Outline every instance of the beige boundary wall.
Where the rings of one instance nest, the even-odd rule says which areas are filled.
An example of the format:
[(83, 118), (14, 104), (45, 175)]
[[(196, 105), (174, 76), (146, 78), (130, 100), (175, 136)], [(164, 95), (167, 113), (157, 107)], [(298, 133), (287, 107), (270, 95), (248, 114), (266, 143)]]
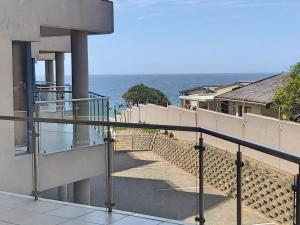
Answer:
[[(243, 118), (206, 110), (202, 109), (195, 111), (188, 110), (172, 106), (164, 107), (149, 104), (147, 105), (142, 105), (125, 110), (119, 117), (120, 122), (147, 123), (172, 125), (193, 126), (198, 126), (229, 135), (237, 137), (263, 145), (280, 149), (281, 151), (300, 156), (300, 124), (282, 121), (272, 118), (251, 114), (245, 114)], [(267, 155), (247, 148), (241, 148), (245, 155), (261, 162), (290, 173), (296, 174), (299, 171), (297, 165)], [(233, 153), (237, 151), (238, 147), (237, 145), (223, 140), (206, 135), (204, 135), (204, 141), (208, 144)], [(198, 134), (187, 132), (173, 132), (176, 138), (183, 140), (196, 141), (198, 137)]]

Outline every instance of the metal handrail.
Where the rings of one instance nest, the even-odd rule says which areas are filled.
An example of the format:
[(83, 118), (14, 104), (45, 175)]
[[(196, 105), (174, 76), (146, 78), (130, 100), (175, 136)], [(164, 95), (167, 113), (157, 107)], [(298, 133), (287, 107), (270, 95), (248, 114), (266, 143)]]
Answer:
[[(72, 93), (72, 91), (68, 90), (41, 90), (41, 92), (57, 93)], [(97, 97), (105, 97), (109, 98), (108, 97), (100, 94), (98, 94), (94, 92), (89, 91), (89, 95)], [(47, 89), (46, 87), (45, 89)]]
[[(37, 92), (41, 92), (58, 93), (72, 93), (72, 90), (70, 90), (72, 87), (71, 85), (67, 86), (55, 86), (45, 87), (41, 87), (37, 86), (37, 88), (36, 86)], [(103, 97), (101, 98), (107, 97), (108, 99), (108, 97), (91, 91), (89, 91), (89, 95), (93, 96), (94, 97)], [(64, 88), (69, 88), (70, 89), (69, 90), (59, 90)], [(53, 89), (59, 89), (55, 90), (49, 90), (49, 88)]]
[[(42, 118), (28, 118), (24, 117), (4, 116), (0, 116), (0, 120), (25, 121), (31, 122), (52, 123), (69, 124), (84, 125), (107, 126), (115, 127), (132, 128), (150, 129), (173, 130), (178, 131), (197, 132), (205, 134), (228, 141), (251, 149), (256, 150), (263, 153), (268, 154), (281, 159), (298, 164), (300, 164), (300, 157), (287, 153), (283, 152), (278, 149), (269, 147), (251, 142), (244, 139), (228, 135), (208, 129), (200, 127), (182, 126), (167, 125), (153, 124), (129, 123), (118, 122), (104, 121), (97, 121), (75, 120), (64, 119)], [(77, 99), (83, 101), (88, 99)], [(40, 103), (45, 103), (44, 101)]]
[(101, 95), (91, 91), (89, 91), (89, 94), (91, 94), (95, 96), (102, 97), (107, 97), (102, 95)]
[(44, 101), (37, 101), (34, 103), (38, 104), (42, 104), (57, 103), (73, 102), (93, 101), (100, 100), (107, 100), (110, 98), (106, 97), (97, 97), (93, 98), (87, 98), (71, 99), (58, 100)]
[(62, 86), (58, 86), (52, 85), (54, 86), (46, 86), (48, 87), (42, 86), (36, 86), (36, 89), (42, 89), (57, 88), (70, 88), (73, 86), (69, 85)]

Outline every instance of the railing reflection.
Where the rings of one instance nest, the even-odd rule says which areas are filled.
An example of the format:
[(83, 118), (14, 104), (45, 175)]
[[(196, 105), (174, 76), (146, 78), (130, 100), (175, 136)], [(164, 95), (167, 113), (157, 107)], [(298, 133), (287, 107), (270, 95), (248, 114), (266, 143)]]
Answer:
[[(103, 144), (106, 133), (104, 126), (86, 125), (81, 125), (41, 123), (39, 127), (41, 151), (42, 154), (47, 154), (60, 151), (68, 150), (84, 146)], [(59, 119), (79, 120), (96, 121), (108, 121), (106, 113), (108, 110), (108, 98), (104, 97), (95, 97), (91, 98), (66, 100), (42, 101), (36, 101), (36, 117)]]

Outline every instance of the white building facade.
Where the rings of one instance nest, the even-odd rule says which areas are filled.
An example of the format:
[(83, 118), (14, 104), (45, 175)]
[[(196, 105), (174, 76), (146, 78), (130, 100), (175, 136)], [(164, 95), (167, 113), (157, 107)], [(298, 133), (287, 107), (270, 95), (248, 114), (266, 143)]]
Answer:
[[(56, 82), (56, 86), (64, 86), (64, 53), (71, 53), (72, 61), (72, 99), (80, 99), (89, 97), (88, 83), (89, 79), (88, 64), (88, 35), (110, 34), (114, 31), (113, 16), (113, 3), (109, 1), (95, 0), (30, 0), (22, 1), (0, 0), (0, 50), (1, 57), (0, 64), (1, 76), (0, 88), (1, 92), (0, 99), (1, 104), (0, 115), (5, 116), (25, 116), (32, 117), (36, 114), (35, 97), (35, 60), (45, 60), (46, 82)], [(90, 183), (89, 178), (104, 173), (105, 169), (104, 145), (86, 145), (85, 140), (87, 131), (83, 128), (77, 128), (77, 135), (75, 142), (75, 149), (71, 151), (59, 151), (48, 154), (39, 154), (38, 179), (38, 192), (59, 186), (63, 191), (66, 184), (74, 182), (75, 198), (76, 202), (90, 204)], [(1, 141), (0, 154), (0, 190), (23, 194), (31, 194), (34, 189), (33, 156), (35, 145), (32, 136), (36, 129), (33, 123), (26, 124), (21, 122), (1, 121), (0, 126)], [(16, 145), (27, 142), (25, 154), (16, 154)]]

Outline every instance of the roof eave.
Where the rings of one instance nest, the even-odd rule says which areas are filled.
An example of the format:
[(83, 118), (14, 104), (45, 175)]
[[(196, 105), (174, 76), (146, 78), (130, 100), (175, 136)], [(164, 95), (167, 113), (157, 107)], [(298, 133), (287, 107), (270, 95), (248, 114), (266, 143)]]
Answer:
[(246, 100), (237, 99), (227, 98), (220, 97), (216, 97), (215, 100), (227, 101), (231, 101), (241, 103), (246, 103), (259, 105), (266, 106), (272, 104), (272, 102), (267, 103), (265, 102), (258, 102)]

